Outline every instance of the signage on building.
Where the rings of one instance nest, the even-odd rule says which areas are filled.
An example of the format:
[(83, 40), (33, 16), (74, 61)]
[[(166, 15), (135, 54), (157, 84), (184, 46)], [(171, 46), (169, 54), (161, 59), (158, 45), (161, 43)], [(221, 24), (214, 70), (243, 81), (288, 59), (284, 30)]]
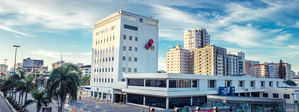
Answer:
[(179, 108), (179, 112), (189, 112), (189, 107), (185, 107), (183, 108)]
[(146, 43), (145, 48), (148, 49), (153, 45), (154, 41), (151, 39)]
[(230, 91), (229, 89), (230, 93), (230, 96), (235, 96), (235, 87), (230, 87)]
[(219, 87), (219, 95), (222, 96), (227, 96), (228, 94), (228, 87)]

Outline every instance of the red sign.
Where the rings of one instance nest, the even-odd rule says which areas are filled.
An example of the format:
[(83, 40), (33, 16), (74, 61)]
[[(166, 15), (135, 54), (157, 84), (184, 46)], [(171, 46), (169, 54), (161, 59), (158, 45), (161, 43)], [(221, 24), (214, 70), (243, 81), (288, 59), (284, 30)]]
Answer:
[(152, 45), (154, 42), (151, 38), (145, 46), (146, 49), (149, 49)]

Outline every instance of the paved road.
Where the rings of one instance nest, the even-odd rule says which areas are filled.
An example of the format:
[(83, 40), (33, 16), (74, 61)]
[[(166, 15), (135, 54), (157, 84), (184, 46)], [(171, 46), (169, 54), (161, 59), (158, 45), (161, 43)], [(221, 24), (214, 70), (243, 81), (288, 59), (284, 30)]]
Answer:
[[(87, 110), (91, 112), (143, 112), (143, 108), (136, 106), (129, 105), (125, 104), (114, 103), (106, 102), (96, 99), (86, 98), (82, 98), (82, 99), (77, 101), (78, 105), (79, 103), (79, 108), (81, 108)], [(79, 109), (77, 109), (77, 112), (79, 112)]]
[(10, 112), (10, 110), (8, 106), (5, 101), (4, 96), (3, 98), (1, 94), (0, 97), (0, 112)]

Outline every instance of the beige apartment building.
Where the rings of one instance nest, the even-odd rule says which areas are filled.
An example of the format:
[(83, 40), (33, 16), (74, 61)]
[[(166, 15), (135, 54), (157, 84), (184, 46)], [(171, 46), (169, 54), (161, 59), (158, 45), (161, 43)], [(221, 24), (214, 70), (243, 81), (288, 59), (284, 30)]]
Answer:
[(209, 75), (223, 76), (227, 75), (226, 70), (227, 72), (227, 59), (227, 50), (224, 48), (218, 47), (213, 45), (209, 45), (202, 48), (197, 48), (193, 49), (194, 53), (194, 74)]
[(181, 48), (181, 47), (179, 44), (172, 49), (168, 50), (167, 55), (167, 73), (173, 73), (188, 74), (192, 74), (193, 72), (193, 61), (192, 57), (193, 57), (191, 52), (185, 49)]
[(210, 45), (210, 36), (206, 30), (207, 29), (201, 28), (196, 28), (198, 29), (186, 30), (184, 32), (184, 48), (190, 51), (191, 51), (195, 48), (200, 48), (204, 47), (208, 45)]

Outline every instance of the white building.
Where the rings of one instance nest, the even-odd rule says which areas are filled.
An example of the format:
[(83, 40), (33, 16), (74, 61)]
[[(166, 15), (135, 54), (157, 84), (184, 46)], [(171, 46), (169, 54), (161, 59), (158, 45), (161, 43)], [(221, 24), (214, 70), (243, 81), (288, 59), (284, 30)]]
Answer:
[(239, 74), (239, 65), (238, 56), (232, 54), (228, 54), (227, 57), (227, 75), (230, 76), (235, 74)]
[(84, 65), (78, 68), (81, 70), (82, 74), (82, 76), (86, 76), (90, 74), (91, 74), (91, 65)]
[(239, 69), (238, 73), (245, 73), (245, 53), (243, 52), (230, 52), (230, 54), (234, 54), (234, 55), (238, 56), (238, 68), (239, 66), (238, 71)]
[(194, 49), (195, 48), (200, 48), (204, 47), (208, 45), (210, 45), (210, 36), (206, 30), (207, 29), (201, 28), (196, 28), (198, 29), (186, 30), (184, 32), (184, 48), (190, 51)]
[(146, 106), (153, 106), (166, 109), (170, 108), (174, 108), (175, 105), (183, 104), (184, 106), (193, 105), (202, 105), (202, 103), (205, 103), (206, 95), (218, 95), (219, 87), (235, 87), (235, 96), (260, 97), (266, 90), (266, 88), (274, 88), (281, 87), (285, 86), (282, 79), (256, 78), (250, 75), (223, 76), (196, 75), (192, 74), (182, 74), (160, 73), (132, 73), (130, 74), (123, 74), (126, 81), (125, 86), (121, 91), (127, 95), (127, 103), (136, 104)]
[(181, 48), (180, 44), (174, 47), (174, 48), (167, 51), (167, 64), (166, 62), (167, 73), (175, 73), (188, 74), (192, 74), (193, 72), (193, 60), (191, 52), (185, 49)]
[(279, 77), (278, 74), (278, 70), (277, 72), (278, 68), (277, 64), (273, 63), (267, 63), (268, 69), (268, 78), (278, 78)]
[(92, 56), (92, 64), (91, 87), (91, 91), (93, 91), (93, 94), (99, 94), (105, 99), (113, 101), (114, 94), (121, 88), (123, 77), (123, 73), (156, 73), (158, 69), (158, 20), (152, 18), (139, 15), (124, 11), (121, 10), (95, 23), (93, 29)]

